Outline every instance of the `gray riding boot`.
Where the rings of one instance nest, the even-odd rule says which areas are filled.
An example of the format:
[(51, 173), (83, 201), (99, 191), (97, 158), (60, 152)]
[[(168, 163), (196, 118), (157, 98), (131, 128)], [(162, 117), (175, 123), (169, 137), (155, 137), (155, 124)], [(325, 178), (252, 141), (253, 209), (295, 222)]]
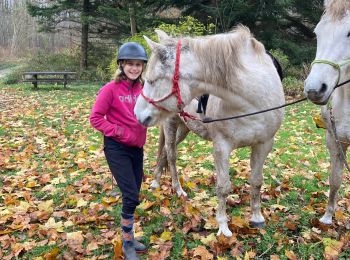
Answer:
[(133, 241), (135, 250), (138, 254), (142, 254), (147, 252), (147, 249), (145, 245), (135, 239)]
[(140, 259), (136, 252), (133, 241), (127, 241), (123, 243), (122, 250), (124, 255), (124, 259), (127, 260), (138, 260)]

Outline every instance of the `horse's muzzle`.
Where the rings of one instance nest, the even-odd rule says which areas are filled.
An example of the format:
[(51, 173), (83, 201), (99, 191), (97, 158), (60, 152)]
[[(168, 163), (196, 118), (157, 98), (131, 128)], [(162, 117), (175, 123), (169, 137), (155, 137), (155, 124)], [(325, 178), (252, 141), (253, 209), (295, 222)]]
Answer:
[(315, 104), (319, 105), (323, 105), (327, 104), (329, 97), (325, 98), (324, 92), (320, 92), (315, 90), (309, 90), (305, 92), (306, 96), (309, 100)]
[(140, 124), (141, 124), (146, 127), (149, 127), (151, 122), (152, 122), (152, 117), (150, 116), (146, 117), (145, 119), (141, 120), (140, 119), (138, 120)]

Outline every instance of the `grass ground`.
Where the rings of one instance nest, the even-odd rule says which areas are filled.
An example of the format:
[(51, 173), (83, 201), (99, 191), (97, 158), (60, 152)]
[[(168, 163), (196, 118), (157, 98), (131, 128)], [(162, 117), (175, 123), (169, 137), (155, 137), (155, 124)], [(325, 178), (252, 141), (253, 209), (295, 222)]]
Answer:
[[(227, 212), (231, 218), (230, 227), (234, 234), (232, 238), (216, 237), (217, 227), (215, 220), (216, 197), (211, 144), (192, 134), (178, 147), (178, 168), (182, 183), (189, 196), (187, 201), (179, 200), (170, 189), (170, 176), (163, 176), (161, 189), (151, 190), (150, 185), (156, 160), (157, 139), (158, 129), (154, 127), (149, 129), (148, 139), (145, 148), (145, 169), (146, 179), (142, 188), (142, 202), (137, 211), (135, 232), (150, 249), (148, 254), (141, 259), (337, 259), (350, 259), (350, 188), (349, 173), (345, 173), (334, 224), (328, 227), (319, 224), (317, 220), (323, 213), (327, 201), (329, 161), (324, 142), (324, 130), (315, 127), (311, 116), (318, 113), (318, 107), (305, 102), (288, 108), (284, 122), (276, 137), (274, 148), (264, 166), (264, 184), (261, 191), (263, 211), (267, 221), (264, 229), (253, 229), (248, 226), (249, 213), (249, 149), (241, 149), (231, 156), (230, 173), (234, 189), (229, 198)], [(42, 86), (34, 92), (29, 85), (4, 86), (0, 85), (0, 259), (117, 259), (120, 254), (120, 240), (119, 219), (121, 207), (119, 189), (111, 184), (111, 176), (103, 156), (101, 135), (89, 127), (88, 116), (99, 87), (94, 85), (74, 86), (65, 91), (62, 87)]]

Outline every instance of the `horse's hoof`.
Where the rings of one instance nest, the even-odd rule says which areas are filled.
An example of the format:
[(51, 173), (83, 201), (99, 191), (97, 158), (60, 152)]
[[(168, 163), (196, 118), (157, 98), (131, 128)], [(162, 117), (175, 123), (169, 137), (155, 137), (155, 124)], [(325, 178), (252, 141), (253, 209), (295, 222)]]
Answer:
[(178, 197), (183, 201), (187, 201), (188, 199), (187, 193), (186, 195), (182, 194), (182, 195)]
[(249, 223), (251, 227), (256, 228), (261, 228), (265, 226), (265, 222), (256, 222), (250, 221), (250, 223)]
[(227, 228), (219, 228), (219, 230), (217, 234), (217, 236), (220, 236), (222, 234), (226, 237), (232, 237), (233, 233)]
[(319, 222), (325, 225), (332, 225), (332, 217), (324, 216), (322, 217), (321, 217), (319, 221), (321, 221)]
[(184, 197), (187, 198), (188, 197), (187, 193), (182, 190), (183, 191), (178, 191), (176, 192), (178, 197), (180, 198)]
[(159, 183), (155, 180), (153, 180), (150, 185), (151, 188), (156, 189), (160, 187)]

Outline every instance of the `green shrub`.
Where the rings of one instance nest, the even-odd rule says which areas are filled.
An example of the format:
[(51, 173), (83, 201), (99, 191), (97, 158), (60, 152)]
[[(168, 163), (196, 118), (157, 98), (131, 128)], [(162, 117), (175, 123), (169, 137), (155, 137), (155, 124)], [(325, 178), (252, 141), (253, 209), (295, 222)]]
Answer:
[(303, 81), (292, 76), (288, 76), (284, 78), (282, 82), (283, 83), (284, 91), (285, 95), (290, 96), (295, 96), (302, 95), (303, 91)]
[(190, 16), (186, 16), (184, 17), (180, 17), (180, 20), (178, 25), (174, 24), (165, 24), (167, 23), (160, 24), (158, 28), (173, 36), (199, 36), (213, 34), (215, 27), (215, 25), (211, 23), (207, 26), (206, 26), (198, 20), (195, 18)]
[(272, 49), (268, 51), (277, 59), (281, 66), (284, 73), (286, 72), (290, 65), (290, 62), (288, 56), (280, 49)]
[(17, 65), (12, 62), (4, 61), (0, 61), (0, 68), (1, 70), (10, 68), (15, 66)]
[(11, 70), (12, 71), (3, 78), (3, 82), (6, 84), (13, 84), (17, 83), (21, 81), (23, 72), (27, 71), (24, 66), (19, 66), (21, 67), (17, 67)]

